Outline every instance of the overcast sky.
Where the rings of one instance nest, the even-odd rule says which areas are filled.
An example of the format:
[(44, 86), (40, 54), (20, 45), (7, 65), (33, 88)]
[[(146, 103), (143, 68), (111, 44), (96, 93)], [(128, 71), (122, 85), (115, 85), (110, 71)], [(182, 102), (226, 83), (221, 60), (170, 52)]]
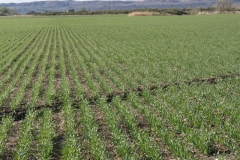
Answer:
[[(21, 2), (33, 2), (33, 1), (49, 1), (49, 0), (0, 0), (0, 3), (12, 3), (13, 2), (13, 3), (21, 3)], [(84, 0), (75, 0), (75, 1), (84, 1)], [(85, 1), (91, 1), (91, 0), (85, 0)], [(127, 0), (124, 0), (124, 1), (127, 1)], [(134, 1), (134, 0), (131, 0), (131, 1)], [(138, 0), (141, 1), (141, 0)], [(106, 1), (106, 0), (105, 0)], [(136, 1), (136, 0), (135, 1)]]
[[(0, 0), (0, 3), (13, 3), (11, 2), (16, 3), (28, 2), (39, 1), (52, 1), (50, 0)], [(83, 0), (74, 0), (77, 1), (85, 1)], [(87, 1), (92, 1), (90, 0), (84, 0)], [(126, 1), (127, 0), (125, 0), (125, 1)]]
[(15, 3), (28, 2), (35, 1), (33, 0), (0, 0), (0, 3), (10, 3), (14, 2)]
[(11, 2), (16, 3), (27, 2), (38, 1), (36, 0), (0, 0), (0, 3), (13, 3)]

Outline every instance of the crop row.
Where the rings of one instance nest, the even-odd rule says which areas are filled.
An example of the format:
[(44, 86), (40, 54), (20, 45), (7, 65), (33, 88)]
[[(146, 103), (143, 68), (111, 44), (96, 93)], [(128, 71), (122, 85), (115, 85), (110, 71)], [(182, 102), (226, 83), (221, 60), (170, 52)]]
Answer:
[[(239, 83), (239, 45), (235, 42), (238, 38), (238, 26), (234, 23), (228, 26), (223, 34), (219, 25), (222, 21), (218, 16), (206, 17), (182, 17), (181, 21), (176, 17), (154, 17), (128, 18), (120, 16), (116, 17), (80, 17), (38, 18), (22, 19), (22, 21), (13, 20), (22, 35), (13, 28), (7, 20), (0, 20), (5, 22), (0, 28), (5, 31), (6, 36), (1, 39), (0, 62), (0, 131), (0, 159), (31, 159), (35, 158), (44, 159), (133, 159), (198, 159), (217, 158), (234, 159), (239, 156), (239, 96), (240, 92)], [(233, 73), (237, 76), (216, 79), (212, 82), (202, 81), (190, 83), (185, 82), (198, 79), (216, 77)], [(239, 17), (223, 16), (227, 22), (234, 22)], [(30, 25), (24, 28), (24, 22)], [(170, 85), (163, 89), (165, 83)], [(154, 90), (148, 89), (155, 85)]]
[[(12, 124), (13, 120), (11, 117), (2, 118), (0, 127), (1, 129), (0, 139), (1, 145), (1, 155), (5, 155), (11, 152), (6, 144), (10, 143), (12, 136), (17, 136), (17, 141), (13, 146), (13, 154), (15, 159), (25, 159), (30, 157), (37, 156), (42, 159), (48, 159), (56, 157), (56, 147), (55, 142), (56, 137), (62, 137), (59, 140), (63, 146), (58, 156), (64, 159), (83, 159), (91, 157), (95, 159), (109, 159), (116, 158), (106, 148), (105, 138), (111, 139), (118, 157), (134, 159), (144, 158), (163, 159), (172, 157), (176, 157), (190, 159), (195, 159), (213, 157), (224, 158), (231, 157), (235, 158), (239, 156), (239, 119), (238, 117), (239, 113), (236, 108), (239, 104), (238, 98), (240, 88), (234, 86), (239, 86), (239, 79), (234, 79), (214, 85), (202, 84), (200, 87), (196, 85), (191, 86), (181, 85), (170, 88), (166, 91), (158, 90), (151, 92), (147, 91), (141, 96), (132, 93), (128, 95), (127, 99), (123, 100), (119, 97), (115, 97), (109, 104), (104, 96), (97, 100), (95, 105), (91, 105), (86, 99), (81, 99), (81, 104), (77, 105), (73, 105), (68, 100), (62, 104), (61, 110), (54, 113), (50, 110), (46, 109), (36, 112), (31, 110), (27, 112), (26, 117), (20, 124)], [(105, 131), (101, 129), (101, 125), (95, 116), (95, 110), (97, 107), (102, 116), (101, 119), (105, 125)], [(60, 112), (64, 114), (60, 121), (53, 120), (53, 117)], [(234, 96), (223, 98), (224, 92), (229, 92), (228, 88), (232, 88), (231, 92)], [(62, 132), (57, 132), (56, 127), (59, 123), (63, 125)], [(214, 97), (214, 101), (217, 103), (213, 105), (211, 101), (210, 92)], [(17, 128), (19, 129), (18, 136), (11, 132)], [(36, 143), (38, 143), (37, 148), (30, 148)], [(105, 135), (106, 129), (109, 134)], [(207, 91), (206, 87), (211, 87)], [(65, 93), (64, 96), (69, 96)]]
[[(120, 25), (121, 32), (116, 32), (118, 26), (113, 25), (108, 25), (103, 22), (106, 26), (88, 25), (83, 24), (79, 26), (75, 21), (79, 21), (79, 19), (72, 19), (66, 24), (66, 19), (57, 19), (49, 24), (42, 25), (42, 28), (38, 27), (35, 34), (30, 34), (35, 30), (31, 28), (28, 33), (25, 29), (23, 30), (32, 36), (22, 38), (26, 43), (17, 43), (12, 54), (5, 54), (11, 46), (3, 45), (3, 57), (7, 56), (3, 62), (2, 72), (0, 72), (0, 89), (2, 93), (0, 96), (1, 105), (14, 110), (22, 104), (26, 107), (48, 104), (50, 105), (61, 98), (59, 93), (63, 91), (61, 87), (61, 67), (60, 62), (61, 58), (67, 58), (72, 55), (72, 60), (67, 61), (64, 73), (69, 80), (70, 90), (69, 97), (74, 101), (77, 95), (73, 85), (73, 81), (78, 81), (81, 85), (81, 93), (86, 97), (97, 97), (100, 95), (110, 95), (115, 93), (133, 90), (139, 87), (148, 88), (153, 84), (159, 86), (166, 82), (177, 82), (189, 79), (208, 77), (222, 75), (230, 73), (239, 73), (238, 59), (234, 47), (227, 47), (229, 55), (218, 53), (219, 49), (210, 54), (210, 50), (202, 50), (202, 46), (207, 49), (206, 45), (209, 47), (203, 40), (193, 46), (201, 49), (202, 53), (195, 53), (194, 49), (191, 45), (192, 42), (187, 39), (183, 42), (177, 39), (173, 41), (168, 38), (159, 39), (153, 36), (163, 36), (170, 37), (177, 31), (166, 29), (167, 23), (162, 25), (164, 30), (156, 30), (154, 25), (148, 28), (142, 24), (142, 20), (133, 22), (140, 25), (136, 30), (127, 23)], [(187, 26), (191, 34), (200, 35), (192, 30), (197, 26)], [(183, 34), (179, 39), (186, 38)], [(148, 21), (150, 22), (156, 25), (154, 21)], [(171, 49), (167, 50), (170, 46), (168, 45), (172, 45)], [(63, 51), (65, 54), (58, 54)], [(75, 72), (72, 71), (74, 66)]]

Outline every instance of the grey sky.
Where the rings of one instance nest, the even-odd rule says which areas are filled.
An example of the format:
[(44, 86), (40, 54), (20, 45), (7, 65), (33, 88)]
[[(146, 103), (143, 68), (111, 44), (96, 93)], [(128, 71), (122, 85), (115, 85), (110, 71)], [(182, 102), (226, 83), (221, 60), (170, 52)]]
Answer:
[(0, 0), (0, 3), (13, 3), (11, 2), (16, 3), (27, 2), (38, 1), (40, 0)]
[(10, 3), (14, 2), (15, 3), (27, 2), (34, 1), (32, 0), (0, 0), (0, 3)]
[[(28, 2), (39, 1), (52, 1), (50, 0), (0, 0), (0, 4), (3, 3), (13, 3), (11, 2), (16, 3)], [(133, 1), (142, 1), (140, 0), (130, 0)], [(74, 0), (77, 1), (85, 1), (83, 0)], [(90, 0), (84, 0), (87, 1), (92, 1)], [(128, 0), (124, 0), (122, 1), (126, 1)], [(109, 0), (104, 0), (107, 1)]]
[[(13, 2), (13, 3), (22, 3), (22, 2), (33, 2), (33, 1), (49, 1), (49, 0), (0, 0), (0, 5), (1, 3), (12, 3)], [(76, 1), (84, 1), (84, 0), (76, 0)], [(50, 1), (52, 1), (50, 0)]]

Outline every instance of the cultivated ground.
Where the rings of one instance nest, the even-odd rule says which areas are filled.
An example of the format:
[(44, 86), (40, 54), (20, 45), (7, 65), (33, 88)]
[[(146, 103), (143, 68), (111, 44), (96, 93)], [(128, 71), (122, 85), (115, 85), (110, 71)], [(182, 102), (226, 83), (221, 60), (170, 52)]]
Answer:
[(239, 38), (240, 14), (228, 14), (226, 15), (196, 16), (142, 17), (112, 16), (72, 16), (50, 17), (22, 17), (0, 18), (0, 145), (0, 159), (217, 159), (238, 159), (240, 150), (240, 109), (240, 55)]

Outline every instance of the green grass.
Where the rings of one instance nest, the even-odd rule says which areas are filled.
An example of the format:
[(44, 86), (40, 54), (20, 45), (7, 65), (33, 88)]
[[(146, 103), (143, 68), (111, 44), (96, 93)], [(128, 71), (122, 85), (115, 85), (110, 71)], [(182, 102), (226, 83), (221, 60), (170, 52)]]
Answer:
[(128, 17), (124, 15), (86, 16), (32, 17), (20, 17), (0, 18), (0, 129), (0, 159), (8, 157), (18, 159), (143, 159), (209, 159), (213, 158), (226, 159), (237, 159), (240, 155), (239, 119), (240, 73), (240, 53), (239, 38), (240, 14), (222, 14), (205, 16), (167, 16), (145, 17)]

